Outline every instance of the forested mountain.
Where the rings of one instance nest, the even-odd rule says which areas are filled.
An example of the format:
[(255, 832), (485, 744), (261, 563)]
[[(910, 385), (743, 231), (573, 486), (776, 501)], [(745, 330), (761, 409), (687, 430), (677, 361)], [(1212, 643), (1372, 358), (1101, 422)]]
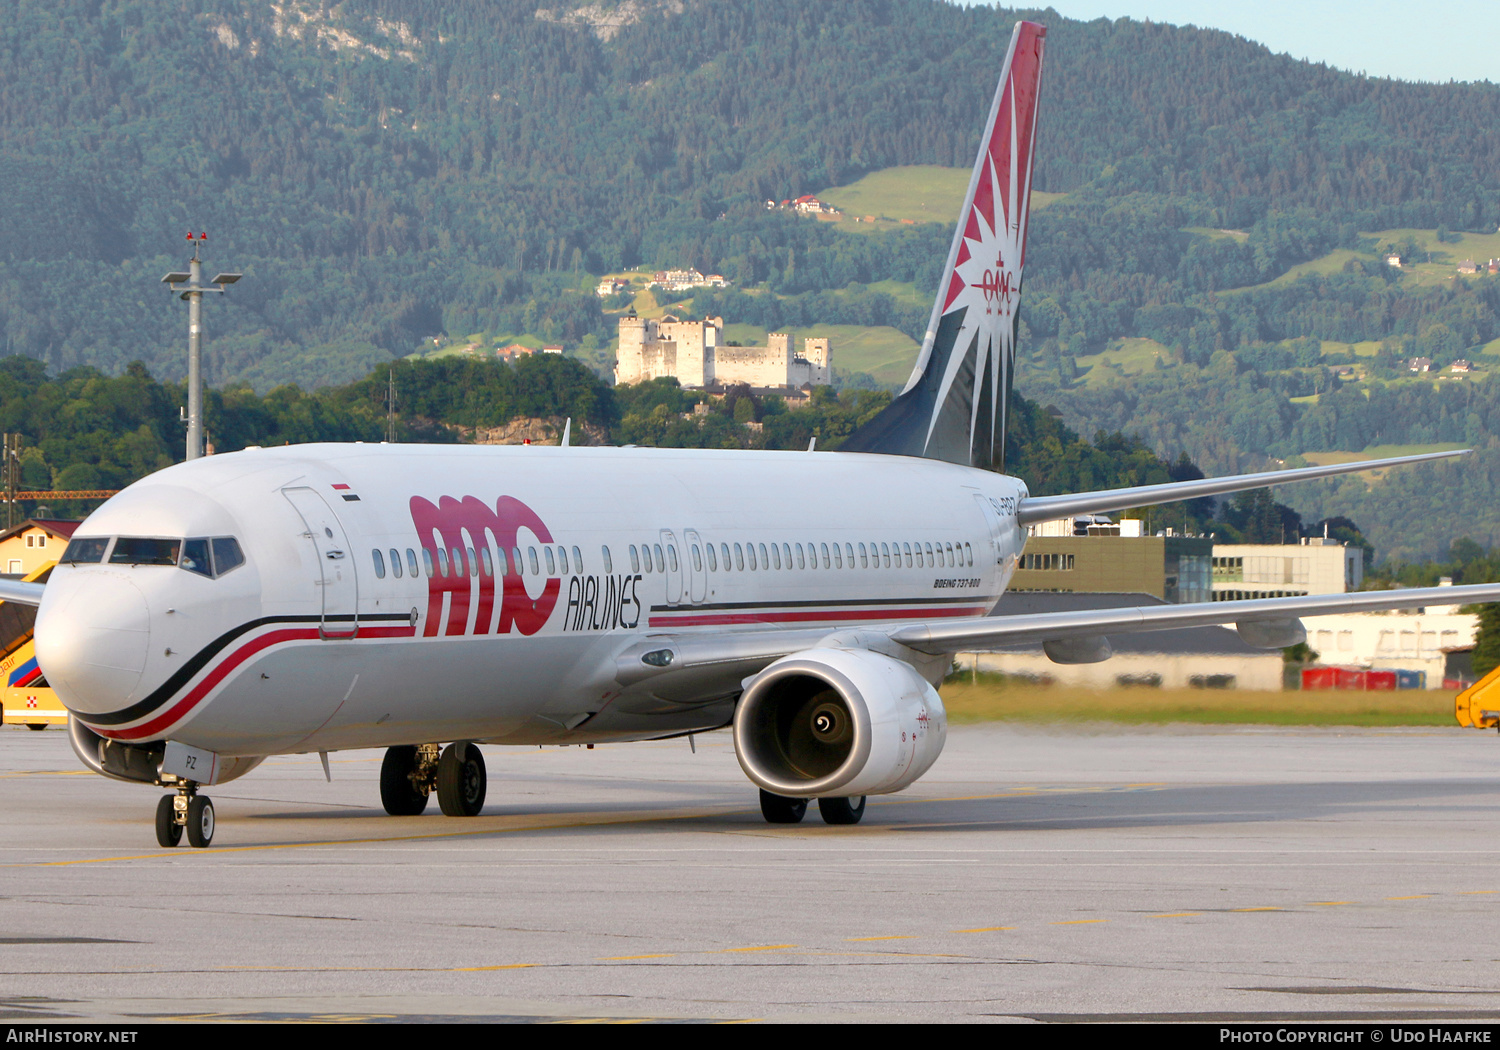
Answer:
[[(847, 181), (873, 169), (915, 162), (967, 166), (1015, 12), (921, 0), (558, 5), (510, 2), (118, 2), (0, 3), (0, 316), (6, 348), (63, 367), (84, 363), (115, 371), (137, 357), (166, 376), (181, 374), (180, 319), (155, 279), (181, 264), (183, 231), (210, 230), (210, 263), (246, 270), (247, 280), (211, 312), (211, 378), (313, 383), (350, 378), (442, 331), (524, 330), (573, 343), (610, 337), (586, 274), (639, 263), (696, 266), (790, 295), (894, 277), (928, 285), (935, 263), (901, 262), (903, 245), (859, 245), (827, 226), (764, 210), (761, 202)], [(1474, 226), (1497, 217), (1500, 92), (1490, 86), (1417, 86), (1362, 78), (1290, 60), (1223, 33), (1121, 22), (1080, 23), (1030, 11), (1051, 27), (1037, 178), (1040, 188), (1076, 195), (1037, 216), (1032, 284), (1055, 304), (1035, 333), (1090, 344), (1145, 326), (1194, 352), (1246, 324), (1135, 315), (1206, 289), (1245, 284), (1380, 225)], [(1180, 226), (1251, 228), (1250, 244), (1203, 243)]]

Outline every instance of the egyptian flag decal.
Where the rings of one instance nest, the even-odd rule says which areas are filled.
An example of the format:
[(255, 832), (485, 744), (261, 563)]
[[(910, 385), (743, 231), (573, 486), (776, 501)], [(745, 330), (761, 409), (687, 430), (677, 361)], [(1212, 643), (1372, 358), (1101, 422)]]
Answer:
[(347, 502), (359, 502), (361, 497), (353, 492), (348, 484), (337, 483), (332, 485), (332, 488), (339, 493), (342, 499)]

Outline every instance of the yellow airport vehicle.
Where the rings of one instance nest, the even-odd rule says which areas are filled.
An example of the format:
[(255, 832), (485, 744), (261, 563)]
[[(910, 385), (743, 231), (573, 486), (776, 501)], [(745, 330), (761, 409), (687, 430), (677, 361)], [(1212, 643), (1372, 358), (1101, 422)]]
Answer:
[[(3, 724), (27, 725), (31, 730), (42, 730), (51, 725), (66, 726), (67, 712), (54, 691), (49, 687), (36, 662), (33, 632), (36, 615), (36, 607), (6, 602), (0, 604), (0, 706), (3, 710)], [(45, 582), (56, 562), (45, 564), (26, 576), (26, 582)]]
[(1500, 667), (1496, 667), (1473, 685), (1459, 693), (1455, 700), (1455, 713), (1459, 724), (1465, 727), (1484, 729), (1500, 726)]

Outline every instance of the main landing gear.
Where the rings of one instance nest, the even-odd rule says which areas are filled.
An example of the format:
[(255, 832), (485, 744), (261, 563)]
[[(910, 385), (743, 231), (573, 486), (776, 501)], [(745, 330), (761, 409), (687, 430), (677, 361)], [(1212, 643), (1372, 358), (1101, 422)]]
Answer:
[(418, 815), (426, 809), (429, 797), (436, 790), (441, 811), (447, 816), (476, 816), (482, 811), (487, 789), (487, 773), (483, 757), (477, 745), (470, 741), (456, 741), (443, 750), (438, 744), (397, 746), (388, 749), (382, 764), (380, 787), (382, 803), (388, 814), (399, 816)]
[[(761, 809), (766, 822), (780, 824), (793, 824), (801, 822), (807, 812), (808, 800), (773, 794), (762, 789), (759, 795)], [(821, 798), (817, 800), (819, 812), (826, 824), (833, 825), (850, 825), (859, 823), (865, 811), (866, 796)]]
[(155, 825), (157, 841), (162, 847), (171, 848), (179, 844), (185, 829), (191, 846), (201, 848), (211, 844), (215, 827), (215, 817), (213, 803), (208, 797), (197, 794), (197, 785), (192, 782), (181, 782), (175, 794), (161, 796), (156, 811)]

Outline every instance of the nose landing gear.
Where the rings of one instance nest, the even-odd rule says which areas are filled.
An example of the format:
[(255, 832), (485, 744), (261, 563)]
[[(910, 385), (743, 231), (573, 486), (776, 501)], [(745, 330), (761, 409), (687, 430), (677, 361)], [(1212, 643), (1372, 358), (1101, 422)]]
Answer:
[(212, 801), (206, 796), (198, 795), (195, 783), (189, 781), (179, 783), (175, 794), (162, 796), (157, 805), (155, 823), (157, 842), (164, 848), (177, 847), (185, 829), (190, 845), (199, 848), (211, 845), (215, 827), (215, 816)]

